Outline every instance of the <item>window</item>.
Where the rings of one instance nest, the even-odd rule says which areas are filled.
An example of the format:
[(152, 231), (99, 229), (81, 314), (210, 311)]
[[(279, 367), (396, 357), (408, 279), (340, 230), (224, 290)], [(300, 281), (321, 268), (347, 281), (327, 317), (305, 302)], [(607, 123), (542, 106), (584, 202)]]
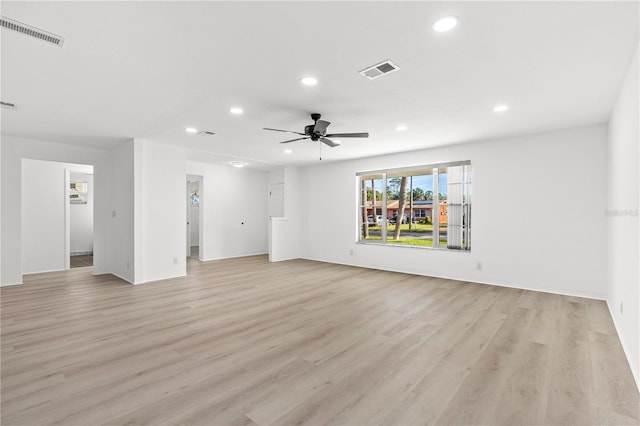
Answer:
[(428, 165), (416, 167), (357, 173), (359, 192), (359, 210), (358, 214), (359, 234), (359, 242), (395, 245), (427, 247), (469, 251), (471, 247), (471, 186), (472, 177), (470, 161), (452, 163)]
[(71, 204), (87, 204), (88, 183), (83, 181), (70, 181), (69, 199)]

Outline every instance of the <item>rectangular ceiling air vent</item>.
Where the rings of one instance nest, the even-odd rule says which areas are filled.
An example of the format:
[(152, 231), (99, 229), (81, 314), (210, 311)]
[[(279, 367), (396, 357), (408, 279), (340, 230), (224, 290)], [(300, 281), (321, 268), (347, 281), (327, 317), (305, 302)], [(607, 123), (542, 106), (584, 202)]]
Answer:
[(371, 80), (377, 78), (381, 76), (395, 71), (399, 69), (399, 67), (387, 59), (386, 61), (380, 63), (366, 68), (359, 72), (366, 77)]
[(64, 38), (60, 36), (50, 33), (3, 16), (0, 16), (0, 26), (4, 28), (18, 32), (61, 47), (64, 43)]
[(17, 107), (15, 104), (7, 102), (1, 101), (0, 100), (0, 104), (3, 108), (14, 109), (14, 110), (18, 108)]

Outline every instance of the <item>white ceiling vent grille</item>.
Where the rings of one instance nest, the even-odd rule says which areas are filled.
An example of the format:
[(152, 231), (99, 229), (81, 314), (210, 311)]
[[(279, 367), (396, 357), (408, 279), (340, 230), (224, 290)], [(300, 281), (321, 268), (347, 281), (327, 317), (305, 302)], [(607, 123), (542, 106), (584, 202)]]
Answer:
[(61, 47), (64, 43), (64, 38), (62, 37), (22, 23), (3, 16), (0, 19), (0, 26), (4, 28), (18, 32)]
[(400, 68), (392, 62), (388, 60), (378, 64), (368, 67), (359, 72), (366, 77), (371, 80), (377, 78), (381, 76), (395, 71)]

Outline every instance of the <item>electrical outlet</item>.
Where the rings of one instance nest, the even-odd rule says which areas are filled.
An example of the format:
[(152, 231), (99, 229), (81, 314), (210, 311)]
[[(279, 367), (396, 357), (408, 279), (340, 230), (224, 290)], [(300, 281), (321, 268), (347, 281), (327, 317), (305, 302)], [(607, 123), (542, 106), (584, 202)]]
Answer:
[(623, 303), (621, 300), (620, 305), (620, 314), (623, 315)]
[(476, 269), (479, 271), (482, 271), (483, 270), (483, 266), (482, 262), (478, 262), (476, 265)]
[(178, 259), (177, 257), (173, 257), (173, 265), (178, 265)]

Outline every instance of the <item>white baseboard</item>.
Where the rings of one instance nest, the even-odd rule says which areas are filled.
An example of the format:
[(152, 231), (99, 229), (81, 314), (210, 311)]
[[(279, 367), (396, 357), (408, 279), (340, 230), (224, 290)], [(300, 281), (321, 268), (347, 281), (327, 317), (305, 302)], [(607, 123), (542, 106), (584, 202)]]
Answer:
[(463, 277), (456, 277), (423, 273), (419, 273), (412, 271), (388, 268), (373, 267), (330, 260), (318, 259), (305, 257), (301, 257), (302, 259), (321, 262), (338, 264), (348, 266), (359, 267), (367, 269), (376, 269), (391, 272), (446, 279), (451, 280), (465, 282), (511, 288), (523, 290), (554, 294), (598, 300), (606, 301), (606, 295), (601, 293), (579, 292), (560, 290), (554, 288), (538, 287), (533, 287), (525, 285), (516, 284), (509, 282), (483, 281), (475, 279), (470, 279)]
[(631, 358), (626, 344), (624, 339), (623, 339), (614, 314), (614, 311), (609, 303), (607, 299), (606, 303), (610, 313), (610, 315), (613, 321), (615, 329), (626, 357), (627, 361), (632, 373), (633, 378), (634, 378), (637, 390), (640, 392), (640, 380), (639, 373), (631, 362)]
[(251, 253), (238, 255), (230, 256), (219, 257), (213, 258), (201, 259), (200, 261), (204, 262), (217, 260), (221, 260), (238, 258), (263, 255), (268, 255), (268, 252), (260, 252), (258, 253)]

